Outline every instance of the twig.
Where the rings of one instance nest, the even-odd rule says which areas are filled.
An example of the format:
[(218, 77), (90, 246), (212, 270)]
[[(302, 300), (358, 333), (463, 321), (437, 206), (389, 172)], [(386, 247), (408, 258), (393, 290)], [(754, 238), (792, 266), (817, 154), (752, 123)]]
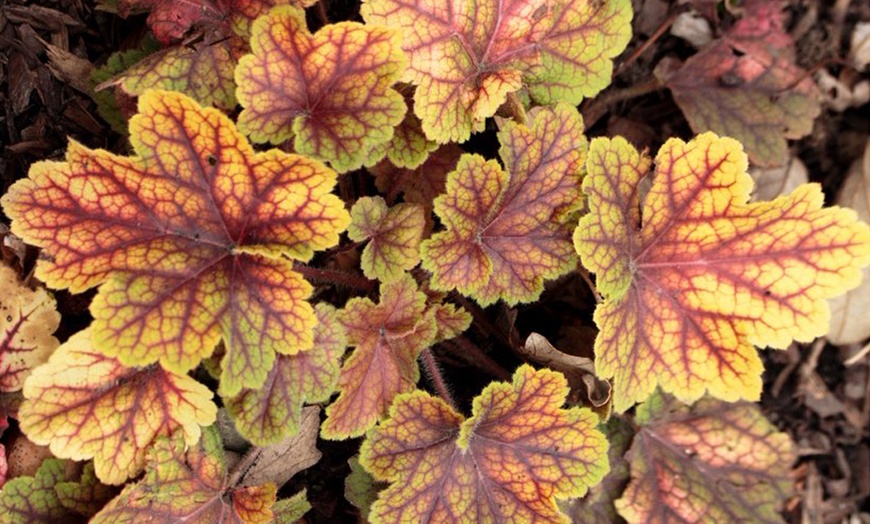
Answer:
[(648, 81), (625, 88), (608, 91), (597, 97), (587, 107), (582, 110), (585, 128), (590, 128), (603, 116), (607, 113), (609, 106), (615, 103), (641, 96), (663, 89), (664, 85), (656, 78), (652, 78)]
[(487, 355), (477, 346), (462, 335), (442, 344), (449, 350), (456, 355), (464, 359), (468, 362), (496, 377), (502, 380), (509, 380), (512, 375), (493, 359)]
[(295, 262), (294, 269), (309, 279), (348, 287), (366, 292), (370, 292), (376, 289), (377, 283), (374, 281), (361, 276), (345, 272), (316, 268)]
[(639, 47), (625, 60), (618, 66), (613, 76), (616, 77), (622, 73), (635, 61), (653, 45), (671, 26), (675, 21), (688, 7), (682, 6), (673, 11), (648, 39)]

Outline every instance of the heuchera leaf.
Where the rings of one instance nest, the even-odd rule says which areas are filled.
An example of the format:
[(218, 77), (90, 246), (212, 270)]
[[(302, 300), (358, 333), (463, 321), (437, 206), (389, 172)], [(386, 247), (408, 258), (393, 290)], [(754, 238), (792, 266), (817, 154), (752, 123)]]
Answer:
[(431, 286), (438, 290), (458, 289), (461, 293), (475, 297), (482, 305), (490, 304), (501, 298), (510, 304), (533, 301), (541, 294), (544, 280), (557, 277), (572, 269), (576, 263), (570, 239), (573, 218), (570, 212), (580, 199), (579, 183), (587, 148), (582, 119), (574, 107), (560, 105), (555, 108), (535, 108), (529, 112), (529, 127), (506, 121), (498, 136), (501, 143), (500, 155), (505, 166), (503, 170), (495, 160), (487, 161), (479, 155), (463, 155), (455, 171), (448, 175), (446, 193), (435, 200), (435, 211), (446, 228), (422, 243), (421, 250), (424, 268), (432, 272)]
[(280, 500), (274, 504), (272, 509), (275, 517), (275, 524), (293, 524), (298, 522), (312, 507), (307, 498), (306, 490), (303, 490), (289, 498)]
[(254, 22), (251, 43), (253, 54), (242, 57), (236, 70), (237, 96), (244, 109), (238, 119), (239, 128), (255, 142), (280, 143), (295, 135), (294, 149), (298, 152), (328, 161), (339, 172), (361, 167), (372, 148), (391, 140), (395, 126), (402, 122), (406, 109), (402, 95), (391, 87), (406, 68), (406, 59), (400, 45), (401, 39), (399, 32), (383, 27), (371, 27), (349, 22), (328, 25), (313, 35), (308, 31), (303, 10), (292, 7), (276, 8)]
[(827, 330), (829, 312), (826, 299), (859, 285), (862, 267), (870, 261), (870, 226), (857, 222), (855, 212), (840, 208), (821, 209), (824, 197), (818, 185), (803, 185), (788, 195), (769, 202), (748, 203), (753, 181), (747, 173), (747, 159), (737, 141), (706, 132), (688, 143), (672, 138), (658, 152), (652, 188), (640, 207), (638, 203), (638, 183), (647, 173), (651, 162), (621, 138), (592, 141), (584, 184), (590, 210), (575, 230), (575, 244), (585, 266), (597, 274), (597, 287), (606, 300), (594, 312), (600, 332), (595, 342), (596, 372), (601, 378), (613, 378), (613, 407), (619, 413), (650, 396), (657, 384), (684, 402), (696, 401), (706, 391), (723, 400), (756, 399), (760, 397), (762, 364), (753, 345), (784, 348), (794, 339), (807, 343)]
[(382, 285), (380, 303), (376, 304), (366, 298), (352, 298), (341, 312), (340, 320), (347, 331), (349, 345), (357, 347), (343, 365), (339, 380), (340, 395), (326, 410), (327, 417), (322, 426), (321, 437), (327, 439), (344, 439), (361, 435), (385, 414), (396, 395), (415, 389), (420, 376), (417, 361), (418, 354), (433, 342), (437, 330), (432, 311), (426, 309), (426, 295), (419, 291), (416, 282), (408, 273), (398, 279)]
[(369, 240), (361, 255), (361, 267), (366, 277), (386, 282), (396, 280), (406, 271), (416, 266), (420, 259), (419, 249), (425, 226), (424, 208), (420, 204), (403, 203), (388, 208), (383, 197), (361, 197), (351, 209), (351, 222), (348, 228), (348, 237), (352, 240), (358, 242)]
[(56, 459), (46, 459), (33, 477), (18, 477), (6, 483), (0, 491), (0, 524), (52, 524), (62, 522), (76, 522), (72, 514), (61, 503), (55, 490), (56, 485), (67, 480), (64, 469), (65, 465), (63, 461)]
[(106, 503), (117, 495), (120, 488), (108, 486), (100, 483), (96, 476), (93, 462), (88, 462), (84, 465), (81, 477), (76, 481), (60, 482), (55, 485), (55, 490), (62, 506), (85, 517), (91, 517), (104, 507)]
[[(273, 6), (290, 4), (303, 6), (312, 5), (314, 1), (304, 0), (122, 0), (118, 5), (121, 16), (127, 16), (132, 10), (150, 9), (149, 24), (155, 36), (167, 47), (113, 78), (99, 85), (98, 89), (118, 84), (128, 95), (141, 95), (145, 90), (155, 88), (184, 92), (204, 105), (213, 105), (229, 111), (236, 106), (234, 72), (238, 59), (248, 48), (247, 40), (250, 35), (250, 26), (256, 18)], [(187, 42), (178, 42), (187, 35)]]
[(142, 480), (128, 486), (91, 520), (91, 524), (134, 524), (143, 522), (166, 523), (189, 522), (199, 524), (264, 524), (273, 520), (271, 508), (276, 499), (276, 487), (272, 484), (241, 488), (227, 485), (227, 474), (223, 461), (223, 451), (217, 431), (213, 428), (207, 428), (199, 445), (188, 447), (182, 437), (160, 437), (149, 456), (149, 465)]
[(683, 111), (693, 130), (697, 132), (711, 131), (732, 137), (742, 142), (752, 162), (761, 166), (780, 165), (787, 154), (787, 139), (798, 139), (810, 133), (815, 119), (821, 111), (820, 94), (811, 76), (794, 63), (795, 53), (793, 41), (783, 27), (781, 1), (751, 0), (744, 3), (745, 15), (720, 39), (715, 41), (690, 58), (676, 70), (672, 64), (664, 63), (657, 71), (673, 94), (676, 102)]
[(183, 92), (204, 105), (210, 105), (227, 110), (233, 109), (237, 104), (235, 93), (234, 72), (239, 52), (232, 47), (230, 39), (219, 42), (198, 42), (188, 45), (171, 46), (151, 54), (120, 74), (98, 85), (98, 91), (117, 84), (127, 95), (138, 96), (150, 89), (162, 89)]
[(414, 169), (420, 166), (428, 157), (431, 152), (436, 150), (440, 145), (436, 142), (428, 139), (422, 129), (422, 123), (413, 110), (413, 86), (405, 84), (395, 86), (403, 94), (405, 102), (408, 107), (404, 118), (394, 130), (392, 138), (387, 142), (373, 148), (369, 151), (367, 159), (364, 164), (371, 167), (386, 156), (387, 162), (399, 168), (406, 169)]
[(629, 420), (617, 416), (610, 419), (600, 427), (604, 432), (609, 446), (608, 451), (608, 458), (610, 470), (601, 482), (591, 488), (584, 498), (570, 500), (566, 505), (568, 513), (572, 522), (581, 523), (617, 523), (621, 521), (613, 502), (620, 496), (629, 480), (629, 465), (624, 456), (628, 450), (634, 436), (632, 424)]
[(621, 498), (615, 503), (620, 515), (630, 523), (750, 522), (762, 524), (783, 522), (779, 509), (793, 490), (790, 468), (795, 459), (793, 446), (787, 434), (777, 432), (754, 405), (746, 403), (731, 404), (706, 398), (690, 408), (658, 394), (638, 408), (637, 419), (641, 425), (627, 457), (631, 465), (632, 480)]
[(227, 399), (224, 403), (240, 434), (256, 445), (263, 446), (276, 443), (298, 432), (302, 414), (302, 404), (307, 403), (326, 401), (335, 389), (338, 381), (341, 357), (346, 347), (346, 339), (344, 329), (337, 320), (337, 310), (325, 304), (318, 304), (316, 310), (318, 323), (314, 331), (314, 346), (311, 350), (292, 355), (279, 355), (264, 384), (257, 389), (245, 389), (237, 396)]
[(57, 312), (54, 299), (43, 289), (39, 288), (33, 290), (23, 285), (19, 280), (15, 270), (0, 263), (0, 343), (0, 392), (11, 392), (21, 390), (25, 379), (35, 367), (45, 362), (59, 344), (58, 340), (52, 335), (59, 325), (61, 315)]
[(471, 522), (488, 523), (511, 522), (568, 522), (568, 518), (557, 510), (555, 499), (581, 496), (607, 473), (607, 441), (596, 428), (598, 417), (586, 408), (561, 409), (569, 389), (563, 375), (549, 370), (536, 371), (525, 364), (516, 371), (512, 383), (490, 383), (474, 401), (472, 417), (466, 419), (441, 400), (419, 390), (399, 396), (391, 407), (389, 419), (371, 432), (361, 447), (360, 463), (378, 479), (392, 482), (371, 508), (371, 522)]
[(465, 141), (471, 133), (482, 130), (485, 118), (492, 116), (509, 94), (526, 87), (535, 101), (545, 104), (563, 101), (576, 106), (584, 97), (595, 95), (610, 83), (612, 68), (611, 60), (624, 49), (630, 38), (631, 2), (627, 0), (604, 0), (596, 2), (565, 0), (554, 4), (539, 0), (465, 2), (433, 0), (365, 0), (360, 11), (367, 23), (402, 28), (403, 45), (410, 58), (410, 66), (402, 80), (416, 84), (415, 112), (421, 119), (426, 136), (441, 143)]
[(202, 426), (211, 425), (215, 420), (217, 410), (210, 390), (186, 375), (175, 374), (155, 365), (137, 369), (124, 366), (117, 360), (92, 349), (90, 329), (75, 335), (57, 349), (47, 364), (38, 367), (25, 384), (24, 392), (25, 400), (20, 409), (20, 426), (30, 440), (41, 445), (49, 445), (54, 456), (76, 460), (94, 459), (97, 477), (106, 484), (120, 484), (141, 472), (145, 463), (146, 453), (157, 437), (169, 435), (178, 430), (183, 434), (187, 445), (193, 445), (199, 440)]
[(117, 357), (127, 366), (142, 366), (158, 361), (171, 372), (182, 373), (194, 368), (223, 339), (226, 348), (220, 387), (223, 395), (232, 396), (245, 387), (260, 387), (273, 364), (276, 353), (292, 354), (312, 348), (315, 314), (307, 300), (312, 288), (285, 257), (308, 260), (315, 250), (333, 246), (350, 219), (339, 198), (330, 194), (337, 174), (316, 161), (274, 150), (256, 154), (226, 116), (175, 92), (150, 91), (139, 99), (140, 114), (130, 120), (131, 141), (138, 157), (121, 157), (71, 142), (65, 162), (40, 162), (31, 167), (30, 178), (17, 182), (2, 199), (6, 213), (13, 218), (13, 231), (28, 242), (44, 249), (36, 274), (50, 286), (78, 292), (103, 283), (92, 304), (94, 340), (97, 348)]

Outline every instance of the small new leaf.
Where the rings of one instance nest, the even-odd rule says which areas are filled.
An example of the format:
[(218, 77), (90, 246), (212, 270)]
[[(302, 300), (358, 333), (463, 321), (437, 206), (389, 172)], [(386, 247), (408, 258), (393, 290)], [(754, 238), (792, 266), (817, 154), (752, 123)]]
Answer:
[(356, 202), (351, 210), (351, 223), (348, 228), (348, 235), (351, 240), (359, 242), (369, 240), (361, 255), (361, 267), (366, 277), (386, 282), (396, 280), (406, 271), (416, 266), (420, 259), (419, 248), (425, 226), (424, 208), (418, 204), (399, 204), (388, 208), (383, 198), (379, 197), (362, 197)]
[(753, 345), (785, 348), (793, 339), (806, 342), (825, 333), (830, 312), (825, 300), (859, 285), (862, 267), (870, 261), (870, 226), (856, 221), (855, 212), (841, 208), (822, 209), (823, 195), (818, 185), (803, 185), (788, 195), (769, 202), (748, 203), (753, 181), (747, 173), (747, 158), (738, 142), (706, 132), (688, 143), (672, 138), (658, 152), (652, 188), (639, 206), (638, 185), (650, 167), (650, 158), (638, 153), (625, 139), (595, 139), (590, 147), (587, 177), (583, 185), (590, 206), (575, 232), (575, 244), (585, 266), (597, 275), (597, 287), (606, 300), (597, 307), (594, 319), (600, 331), (595, 343), (596, 373), (603, 378), (613, 378), (613, 408), (620, 413), (651, 395), (656, 385), (689, 404), (707, 392), (726, 401), (760, 398), (762, 364)]
[(432, 312), (427, 310), (426, 295), (418, 290), (417, 284), (408, 273), (398, 279), (382, 285), (380, 303), (376, 304), (366, 298), (352, 298), (341, 312), (340, 320), (347, 331), (349, 345), (357, 347), (343, 365), (339, 381), (340, 396), (326, 409), (327, 417), (322, 426), (321, 437), (328, 439), (345, 439), (361, 435), (387, 413), (390, 404), (397, 395), (415, 389), (419, 376), (417, 361), (418, 354), (433, 342), (437, 329)]
[(211, 425), (215, 420), (217, 410), (210, 390), (186, 375), (175, 374), (155, 365), (137, 369), (124, 366), (118, 360), (93, 350), (90, 329), (75, 335), (55, 351), (48, 363), (41, 366), (27, 379), (24, 390), (25, 400), (20, 409), (20, 426), (29, 439), (38, 444), (49, 445), (54, 456), (76, 460), (94, 459), (97, 477), (106, 484), (120, 484), (142, 471), (147, 453), (156, 438), (179, 431), (189, 446), (199, 441), (202, 426)]
[(410, 65), (402, 80), (416, 84), (414, 107), (427, 137), (440, 143), (465, 141), (471, 133), (482, 130), (486, 118), (492, 116), (508, 95), (525, 87), (536, 102), (550, 104), (562, 101), (576, 106), (584, 97), (595, 95), (610, 83), (612, 68), (611, 60), (624, 49), (630, 38), (631, 2), (627, 0), (604, 0), (593, 2), (569, 0), (552, 5), (543, 0), (461, 2), (454, 0), (424, 0), (413, 2), (398, 0), (365, 0), (360, 12), (367, 23), (402, 28), (404, 48), (410, 59)]
[(632, 480), (619, 500), (615, 502), (620, 515), (631, 524), (654, 524), (702, 522), (749, 522), (763, 524), (783, 523), (779, 509), (793, 491), (793, 481), (790, 477), (791, 465), (795, 459), (793, 446), (787, 434), (778, 432), (764, 417), (756, 406), (748, 403), (733, 404), (709, 399), (701, 400), (691, 409), (658, 393), (638, 409), (637, 419), (641, 424), (627, 457), (631, 465)]
[(547, 370), (536, 371), (525, 364), (516, 371), (512, 383), (491, 383), (473, 402), (473, 414), (467, 420), (440, 399), (419, 391), (399, 396), (391, 406), (389, 418), (371, 432), (361, 448), (360, 463), (378, 479), (391, 482), (371, 508), (371, 522), (467, 522), (490, 523), (515, 522), (568, 522), (568, 518), (558, 510), (555, 500), (581, 496), (607, 473), (607, 441), (597, 429), (598, 416), (586, 408), (561, 409), (569, 389), (562, 374)]
[(189, 522), (199, 524), (265, 524), (273, 521), (274, 516), (271, 509), (276, 499), (276, 488), (273, 484), (251, 487), (227, 486), (227, 474), (223, 461), (223, 451), (217, 431), (208, 427), (199, 445), (189, 446), (181, 436), (159, 438), (149, 456), (149, 463), (144, 478), (136, 483), (130, 484), (91, 520), (90, 524), (134, 524), (144, 522)]
[(0, 263), (0, 287), (3, 291), (0, 295), (0, 392), (6, 393), (21, 390), (25, 379), (35, 367), (45, 362), (59, 344), (58, 340), (52, 335), (59, 325), (60, 317), (53, 298), (42, 287), (33, 290), (23, 285), (19, 280), (15, 270)]
[(406, 59), (400, 45), (400, 33), (385, 27), (372, 27), (350, 22), (327, 25), (313, 35), (307, 29), (304, 11), (290, 6), (276, 9), (255, 21), (251, 41), (252, 54), (242, 57), (236, 70), (237, 96), (244, 109), (238, 119), (239, 128), (255, 142), (280, 143), (295, 135), (294, 151), (327, 161), (337, 170), (342, 172), (361, 167), (372, 148), (388, 142), (393, 137), (393, 130), (404, 118), (406, 107), (402, 95), (391, 87), (406, 68)]
[(576, 263), (571, 241), (574, 216), (570, 212), (580, 199), (579, 185), (587, 148), (582, 119), (574, 107), (559, 105), (554, 108), (536, 108), (528, 113), (530, 124), (526, 126), (507, 121), (499, 134), (504, 169), (494, 160), (487, 161), (479, 155), (462, 155), (455, 171), (448, 175), (446, 193), (435, 200), (435, 211), (446, 228), (422, 243), (421, 250), (424, 268), (432, 272), (432, 288), (445, 291), (456, 289), (486, 305), (502, 299), (511, 304), (536, 300), (542, 291), (544, 280), (557, 277), (572, 269)]
[(278, 354), (292, 354), (312, 348), (315, 314), (307, 299), (312, 289), (286, 258), (308, 260), (315, 250), (333, 246), (350, 220), (341, 200), (330, 194), (338, 175), (315, 160), (274, 150), (257, 154), (229, 120), (216, 109), (201, 107), (183, 94), (152, 90), (139, 98), (140, 113), (130, 120), (131, 141), (137, 156), (123, 157), (70, 142), (66, 162), (39, 162), (31, 168), (30, 177), (16, 183), (2, 199), (4, 209), (13, 220), (12, 231), (30, 243), (44, 249), (35, 274), (50, 286), (77, 292), (102, 284), (91, 306), (95, 345), (130, 366), (142, 366), (158, 361), (171, 372), (185, 373), (211, 354), (220, 339), (225, 342), (226, 354), (222, 361), (221, 393), (230, 397), (245, 387), (260, 387)]

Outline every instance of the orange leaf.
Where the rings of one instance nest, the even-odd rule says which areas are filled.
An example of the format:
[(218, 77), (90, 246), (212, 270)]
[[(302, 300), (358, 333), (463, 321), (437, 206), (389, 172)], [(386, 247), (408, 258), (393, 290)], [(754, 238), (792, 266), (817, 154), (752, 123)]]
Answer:
[(581, 496), (607, 473), (606, 439), (596, 428), (598, 417), (586, 408), (561, 409), (569, 389), (562, 374), (547, 370), (536, 371), (525, 364), (516, 371), (512, 383), (491, 383), (473, 402), (473, 416), (466, 419), (440, 399), (419, 391), (399, 396), (391, 406), (389, 419), (371, 432), (361, 448), (360, 463), (378, 479), (391, 482), (371, 508), (371, 522), (469, 522), (488, 523), (511, 522), (569, 522), (556, 506), (556, 500)]
[(226, 116), (214, 109), (202, 107), (180, 93), (152, 91), (139, 98), (140, 112), (130, 122), (131, 140), (138, 157), (121, 157), (71, 142), (66, 162), (40, 162), (31, 167), (30, 178), (17, 182), (1, 200), (17, 235), (44, 249), (36, 274), (50, 286), (77, 292), (102, 284), (91, 306), (95, 346), (119, 358), (124, 365), (139, 366), (159, 361), (168, 370), (183, 374), (209, 355), (223, 338), (227, 353), (222, 362), (221, 393), (232, 396), (245, 387), (261, 386), (277, 354), (291, 354), (311, 348), (316, 318), (307, 299), (312, 289), (286, 258), (308, 260), (315, 250), (333, 246), (350, 219), (340, 199), (330, 193), (338, 175), (315, 160), (274, 150), (256, 154)]
[(658, 153), (652, 187), (639, 209), (638, 184), (649, 168), (651, 159), (639, 153), (623, 139), (595, 139), (591, 145), (584, 184), (590, 208), (575, 231), (575, 244), (585, 266), (597, 274), (597, 287), (606, 299), (594, 313), (600, 332), (595, 342), (596, 372), (601, 378), (613, 378), (613, 409), (622, 412), (651, 395), (656, 385), (685, 402), (697, 401), (706, 391), (723, 400), (756, 399), (760, 396), (762, 364), (753, 345), (785, 348), (794, 339), (807, 342), (826, 332), (829, 313), (826, 299), (859, 285), (862, 267), (870, 261), (870, 226), (857, 222), (855, 212), (840, 208), (821, 209), (824, 198), (818, 185), (802, 185), (789, 195), (769, 202), (748, 203), (753, 181), (746, 172), (748, 161), (738, 142), (706, 132), (688, 143), (671, 138)]
[(382, 285), (380, 303), (376, 304), (366, 298), (352, 298), (342, 311), (340, 319), (347, 331), (349, 344), (357, 347), (343, 365), (339, 381), (340, 396), (327, 408), (327, 417), (322, 426), (321, 437), (328, 439), (343, 439), (361, 435), (385, 414), (396, 395), (413, 390), (419, 378), (418, 354), (433, 342), (437, 329), (433, 314), (426, 306), (426, 295), (419, 291), (416, 282), (409, 274), (404, 274), (398, 279)]
[(36, 369), (26, 382), (24, 390), (25, 400), (20, 409), (20, 425), (25, 434), (35, 443), (49, 446), (54, 456), (76, 460), (94, 459), (97, 478), (108, 484), (120, 484), (140, 473), (145, 463), (146, 454), (156, 439), (179, 430), (188, 446), (199, 441), (202, 426), (211, 425), (215, 420), (217, 410), (209, 390), (186, 375), (175, 374), (155, 365), (138, 369), (128, 368), (116, 360), (92, 350), (90, 329), (74, 335), (55, 351), (48, 363)]

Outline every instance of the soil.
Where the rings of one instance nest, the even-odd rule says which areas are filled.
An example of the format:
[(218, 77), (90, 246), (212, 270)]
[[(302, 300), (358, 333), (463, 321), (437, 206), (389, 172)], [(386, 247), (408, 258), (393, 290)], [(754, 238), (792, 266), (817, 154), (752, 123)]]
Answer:
[[(94, 65), (102, 65), (112, 52), (136, 47), (146, 33), (145, 16), (133, 16), (125, 20), (96, 8), (95, 0), (0, 0), (0, 195), (16, 180), (25, 177), (33, 162), (62, 158), (69, 138), (91, 147), (126, 153), (126, 141), (97, 114), (96, 105), (79, 74), (54, 67), (46, 50), (48, 43)], [(761, 351), (766, 367), (761, 405), (765, 414), (797, 443), (799, 458), (793, 470), (798, 490), (783, 512), (789, 523), (870, 523), (870, 357), (848, 366), (845, 361), (862, 349), (862, 343), (838, 347), (821, 340), (811, 344), (794, 344), (785, 351)], [(575, 275), (551, 284), (540, 302), (511, 310), (501, 305), (475, 310), (478, 322), (467, 338), (506, 369), (514, 369), (520, 360), (512, 348), (534, 330), (554, 340), (571, 336), (580, 347), (593, 336), (591, 314), (595, 301), (586, 284)], [(788, 27), (797, 40), (800, 65), (809, 70), (825, 69), (835, 76), (851, 75), (852, 80), (868, 79), (867, 73), (845, 71), (850, 39), (857, 23), (870, 21), (870, 3), (862, 1), (786, 0)], [(807, 165), (811, 181), (822, 183), (829, 202), (833, 201), (851, 164), (861, 157), (870, 134), (870, 107), (866, 104), (839, 112), (825, 107), (809, 137), (791, 143), (791, 151)], [(591, 100), (581, 105), (591, 136), (625, 134), (636, 144), (655, 151), (668, 136), (691, 137), (691, 130), (667, 90), (657, 90), (602, 106)], [(350, 471), (347, 461), (357, 450), (358, 440), (343, 442), (317, 442), (324, 455), (317, 465), (297, 475), (280, 493), (291, 494), (305, 486), (314, 509), (305, 518), (310, 522), (357, 522), (357, 510), (344, 499), (344, 479)], [(665, 32), (617, 75), (603, 97), (651, 79), (654, 66), (665, 56), (687, 57), (695, 51), (688, 43)], [(635, 0), (635, 36), (623, 55), (615, 61), (618, 66), (642, 46), (678, 10), (687, 9), (687, 1)], [(491, 377), (468, 364), (458, 349), (444, 344), (434, 349), (465, 408)], [(57, 296), (63, 320), (58, 336), (62, 341), (89, 323), (87, 307), (94, 293), (72, 296), (60, 291)], [(326, 14), (332, 21), (357, 18), (356, 3), (349, 0), (326, 0)], [(494, 157), (496, 147), (490, 132), (476, 138), (465, 147)], [(31, 248), (23, 252), (25, 272), (33, 267), (37, 253)], [(312, 29), (319, 25), (318, 16), (310, 13)], [(371, 186), (365, 174), (353, 175)], [(10, 221), (0, 216), (0, 229)], [(728, 12), (719, 23), (728, 24)], [(696, 0), (698, 6), (712, 3)]]

